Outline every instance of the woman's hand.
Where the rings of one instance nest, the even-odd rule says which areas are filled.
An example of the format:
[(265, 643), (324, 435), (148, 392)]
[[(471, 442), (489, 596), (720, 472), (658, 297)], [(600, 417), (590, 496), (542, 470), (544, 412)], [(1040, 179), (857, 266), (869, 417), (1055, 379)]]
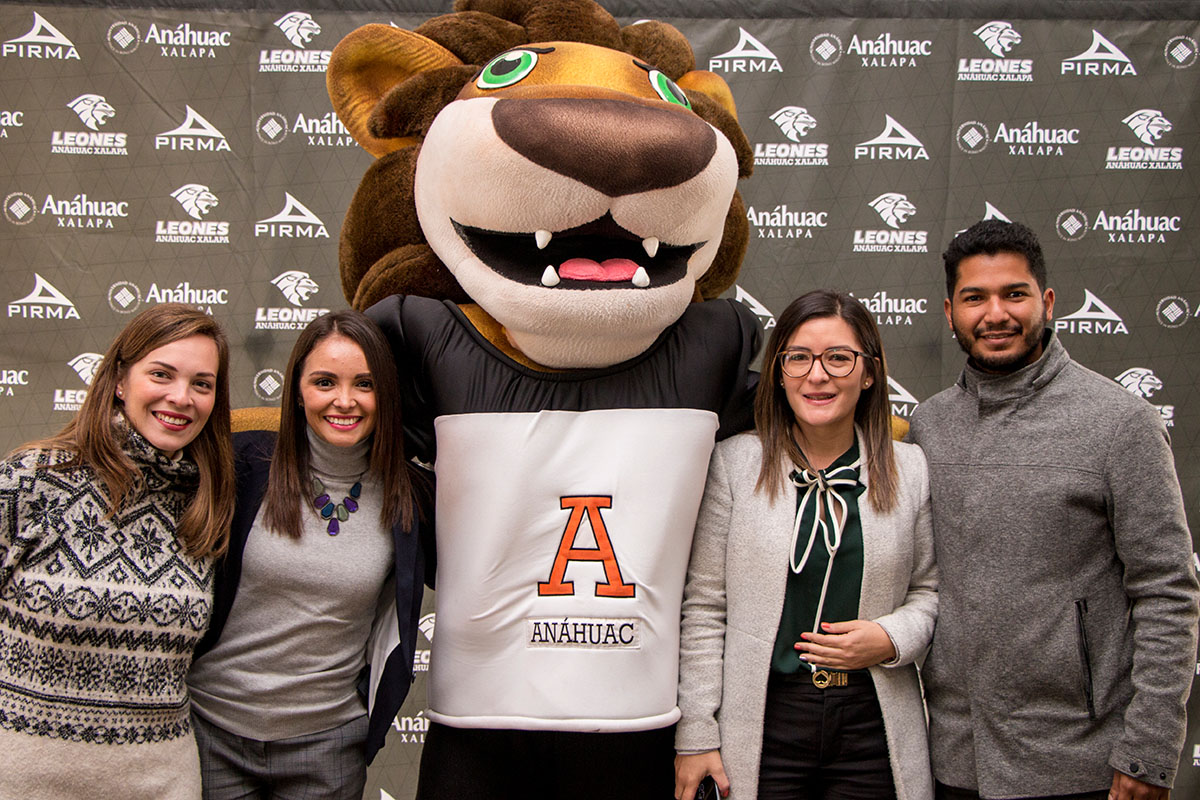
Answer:
[(861, 669), (895, 658), (896, 654), (895, 647), (885, 630), (876, 622), (864, 620), (853, 620), (843, 622), (821, 623), (822, 633), (805, 632), (801, 634), (801, 640), (793, 646), (803, 660), (814, 666), (845, 670)]
[(730, 783), (725, 773), (719, 751), (712, 750), (696, 754), (686, 755), (677, 755), (675, 759), (675, 788), (674, 797), (678, 800), (692, 800), (700, 782), (704, 777), (711, 774), (716, 781), (723, 797), (729, 796)]

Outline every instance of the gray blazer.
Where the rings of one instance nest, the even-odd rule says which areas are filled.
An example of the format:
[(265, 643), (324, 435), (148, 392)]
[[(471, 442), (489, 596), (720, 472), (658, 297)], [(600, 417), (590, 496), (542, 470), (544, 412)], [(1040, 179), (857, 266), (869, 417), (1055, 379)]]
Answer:
[[(698, 752), (719, 748), (732, 788), (731, 798), (756, 798), (768, 673), (785, 592), (796, 500), (793, 491), (782, 491), (773, 503), (754, 489), (761, 462), (761, 446), (755, 433), (745, 433), (719, 443), (713, 453), (692, 549), (683, 605), (680, 663), (679, 705), (682, 715), (677, 728), (676, 747), (679, 752)], [(863, 494), (860, 504), (864, 556), (860, 617), (878, 622), (892, 638), (898, 657), (894, 662), (870, 668), (883, 715), (898, 800), (929, 800), (933, 795), (926, 736), (926, 720), (915, 660), (922, 657), (932, 637), (937, 610), (937, 576), (933, 553), (929, 482), (925, 457), (917, 446), (894, 442), (899, 480), (897, 504), (889, 514), (878, 514)]]

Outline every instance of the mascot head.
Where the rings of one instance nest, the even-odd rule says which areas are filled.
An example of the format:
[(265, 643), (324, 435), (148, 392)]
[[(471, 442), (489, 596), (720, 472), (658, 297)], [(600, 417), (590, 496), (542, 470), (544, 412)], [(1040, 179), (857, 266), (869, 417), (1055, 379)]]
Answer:
[(343, 288), (353, 305), (361, 308), (391, 293), (419, 294), (475, 303), (502, 327), (509, 344), (534, 362), (556, 368), (603, 366), (636, 356), (681, 315), (689, 302), (716, 296), (733, 283), (746, 245), (748, 226), (735, 182), (750, 171), (751, 151), (734, 115), (732, 96), (719, 76), (694, 70), (694, 57), (684, 37), (674, 27), (651, 21), (623, 27), (591, 0), (458, 0), (455, 13), (431, 20), (412, 32), (374, 24), (351, 33), (336, 48), (326, 76), (333, 105), (357, 141), (378, 158), (359, 187), (344, 224), (340, 255)]

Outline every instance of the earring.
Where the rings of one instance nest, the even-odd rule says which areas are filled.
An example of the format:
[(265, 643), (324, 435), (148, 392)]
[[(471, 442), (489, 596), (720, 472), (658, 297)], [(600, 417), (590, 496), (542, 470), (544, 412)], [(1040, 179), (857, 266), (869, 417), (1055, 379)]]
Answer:
[(123, 392), (119, 387), (116, 391), (116, 394), (117, 398), (123, 400)]

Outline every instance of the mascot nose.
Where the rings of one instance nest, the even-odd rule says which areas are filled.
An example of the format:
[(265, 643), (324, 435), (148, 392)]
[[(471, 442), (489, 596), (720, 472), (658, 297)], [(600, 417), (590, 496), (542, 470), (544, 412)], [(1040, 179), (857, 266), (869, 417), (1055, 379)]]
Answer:
[(615, 197), (678, 185), (700, 173), (711, 162), (717, 146), (715, 131), (698, 117), (688, 113), (611, 99), (542, 98), (499, 100), (492, 109), (493, 124), (499, 137), (512, 149), (534, 163), (581, 182), (610, 197)]

